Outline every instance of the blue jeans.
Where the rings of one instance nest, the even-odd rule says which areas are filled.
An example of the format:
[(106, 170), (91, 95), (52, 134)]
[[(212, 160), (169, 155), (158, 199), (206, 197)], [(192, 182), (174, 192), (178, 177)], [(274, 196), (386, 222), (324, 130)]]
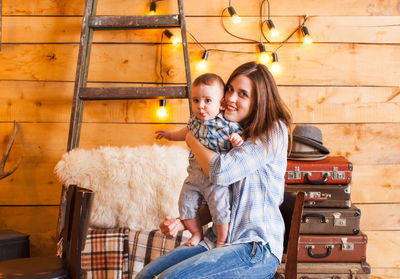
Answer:
[(200, 245), (195, 247), (183, 246), (177, 248), (145, 266), (141, 272), (136, 277), (136, 279), (152, 279), (156, 276), (161, 279), (170, 278), (177, 278), (181, 279), (190, 278), (213, 278), (217, 279), (234, 278), (273, 278), (276, 270), (279, 264), (279, 260), (270, 252), (269, 244), (263, 245), (254, 242), (252, 243), (236, 244), (208, 250)]

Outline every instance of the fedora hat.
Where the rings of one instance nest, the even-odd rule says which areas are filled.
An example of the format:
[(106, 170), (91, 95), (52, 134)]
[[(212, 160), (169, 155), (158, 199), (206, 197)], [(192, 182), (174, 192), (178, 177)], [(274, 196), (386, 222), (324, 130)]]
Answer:
[(326, 158), (328, 154), (324, 154), (322, 153), (317, 149), (311, 146), (295, 141), (293, 141), (291, 153), (289, 154), (288, 155), (288, 159), (293, 160), (300, 160), (305, 161), (320, 160)]
[(293, 140), (292, 151), (289, 155), (289, 159), (296, 160), (319, 160), (324, 158), (330, 153), (328, 149), (323, 146), (322, 138), (322, 134), (319, 128), (314, 126), (306, 125), (302, 126), (298, 124), (293, 131)]

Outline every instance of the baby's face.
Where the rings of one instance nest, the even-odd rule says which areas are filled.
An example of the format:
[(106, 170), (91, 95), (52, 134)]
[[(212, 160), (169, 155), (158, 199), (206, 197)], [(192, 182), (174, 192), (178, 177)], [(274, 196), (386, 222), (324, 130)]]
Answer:
[(216, 83), (210, 84), (212, 85), (201, 84), (197, 86), (192, 87), (191, 96), (192, 111), (197, 118), (203, 121), (209, 120), (215, 118), (221, 110), (221, 103), (223, 98), (224, 92), (223, 88)]

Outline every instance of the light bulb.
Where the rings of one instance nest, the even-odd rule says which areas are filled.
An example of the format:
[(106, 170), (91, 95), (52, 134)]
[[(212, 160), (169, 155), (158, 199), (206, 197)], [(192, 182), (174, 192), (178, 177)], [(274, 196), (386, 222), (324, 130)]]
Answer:
[(203, 51), (202, 60), (198, 62), (197, 67), (198, 70), (201, 71), (205, 71), (207, 68), (207, 63), (206, 61), (208, 57), (208, 50)]
[(278, 62), (273, 62), (270, 69), (271, 69), (271, 72), (276, 74), (277, 73), (280, 71), (280, 66)]
[(172, 32), (167, 29), (162, 32), (170, 39), (173, 45), (176, 45), (182, 42), (181, 38), (177, 36), (175, 36)]
[(165, 99), (161, 99), (159, 102), (159, 108), (158, 108), (156, 113), (158, 118), (161, 119), (165, 119), (167, 116), (168, 115), (167, 112), (165, 105), (166, 105), (166, 101)]
[(236, 14), (232, 16), (233, 23), (235, 23), (236, 24), (241, 22), (241, 17), (238, 15)]
[(148, 12), (149, 15), (154, 15), (156, 11), (156, 3), (155, 1), (151, 1), (150, 4), (149, 14)]
[(270, 55), (266, 52), (262, 52), (260, 55), (260, 59), (259, 57), (261, 63), (263, 64), (267, 64), (269, 63), (271, 59)]
[(207, 64), (206, 60), (202, 59), (202, 60), (198, 62), (197, 67), (197, 69), (200, 71), (202, 71), (206, 70), (207, 66)]
[(179, 37), (175, 36), (174, 35), (171, 39), (173, 45), (176, 45), (182, 42), (182, 41)]
[(234, 23), (237, 24), (235, 23), (240, 23), (241, 21), (241, 19), (239, 15), (238, 15), (233, 7), (234, 6), (229, 6), (228, 9), (228, 11), (230, 15), (231, 16)]
[(277, 37), (279, 35), (279, 31), (274, 27), (275, 28), (271, 28), (270, 31), (271, 37)]
[(307, 27), (306, 26), (302, 26), (301, 31), (302, 29), (303, 39), (303, 43), (306, 44), (312, 44), (312, 39), (310, 35)]
[(280, 70), (280, 66), (278, 62), (278, 57), (276, 52), (273, 52), (272, 55), (272, 60), (273, 62), (270, 69), (272, 73), (276, 73), (275, 74), (279, 72)]
[(277, 37), (279, 34), (279, 32), (276, 28), (272, 20), (270, 19), (267, 20), (267, 25), (269, 29), (271, 37)]
[(308, 35), (303, 38), (303, 43), (306, 44), (312, 44), (312, 39), (310, 35)]
[(261, 43), (259, 43), (258, 46), (260, 53), (259, 57), (260, 63), (264, 64), (268, 64), (270, 60), (270, 56), (266, 51), (265, 46)]

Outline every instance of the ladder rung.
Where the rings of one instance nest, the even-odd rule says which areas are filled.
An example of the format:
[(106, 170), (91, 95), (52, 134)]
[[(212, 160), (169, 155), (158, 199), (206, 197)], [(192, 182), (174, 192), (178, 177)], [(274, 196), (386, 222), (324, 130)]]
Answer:
[(105, 87), (86, 87), (80, 89), (80, 99), (87, 100), (114, 100), (137, 99), (156, 99), (160, 97), (173, 98), (188, 98), (188, 91), (187, 86), (169, 86), (165, 87)]
[(136, 29), (163, 28), (180, 27), (179, 19), (179, 15), (140, 15), (135, 16), (93, 16), (89, 17), (89, 27), (97, 30), (114, 29)]

